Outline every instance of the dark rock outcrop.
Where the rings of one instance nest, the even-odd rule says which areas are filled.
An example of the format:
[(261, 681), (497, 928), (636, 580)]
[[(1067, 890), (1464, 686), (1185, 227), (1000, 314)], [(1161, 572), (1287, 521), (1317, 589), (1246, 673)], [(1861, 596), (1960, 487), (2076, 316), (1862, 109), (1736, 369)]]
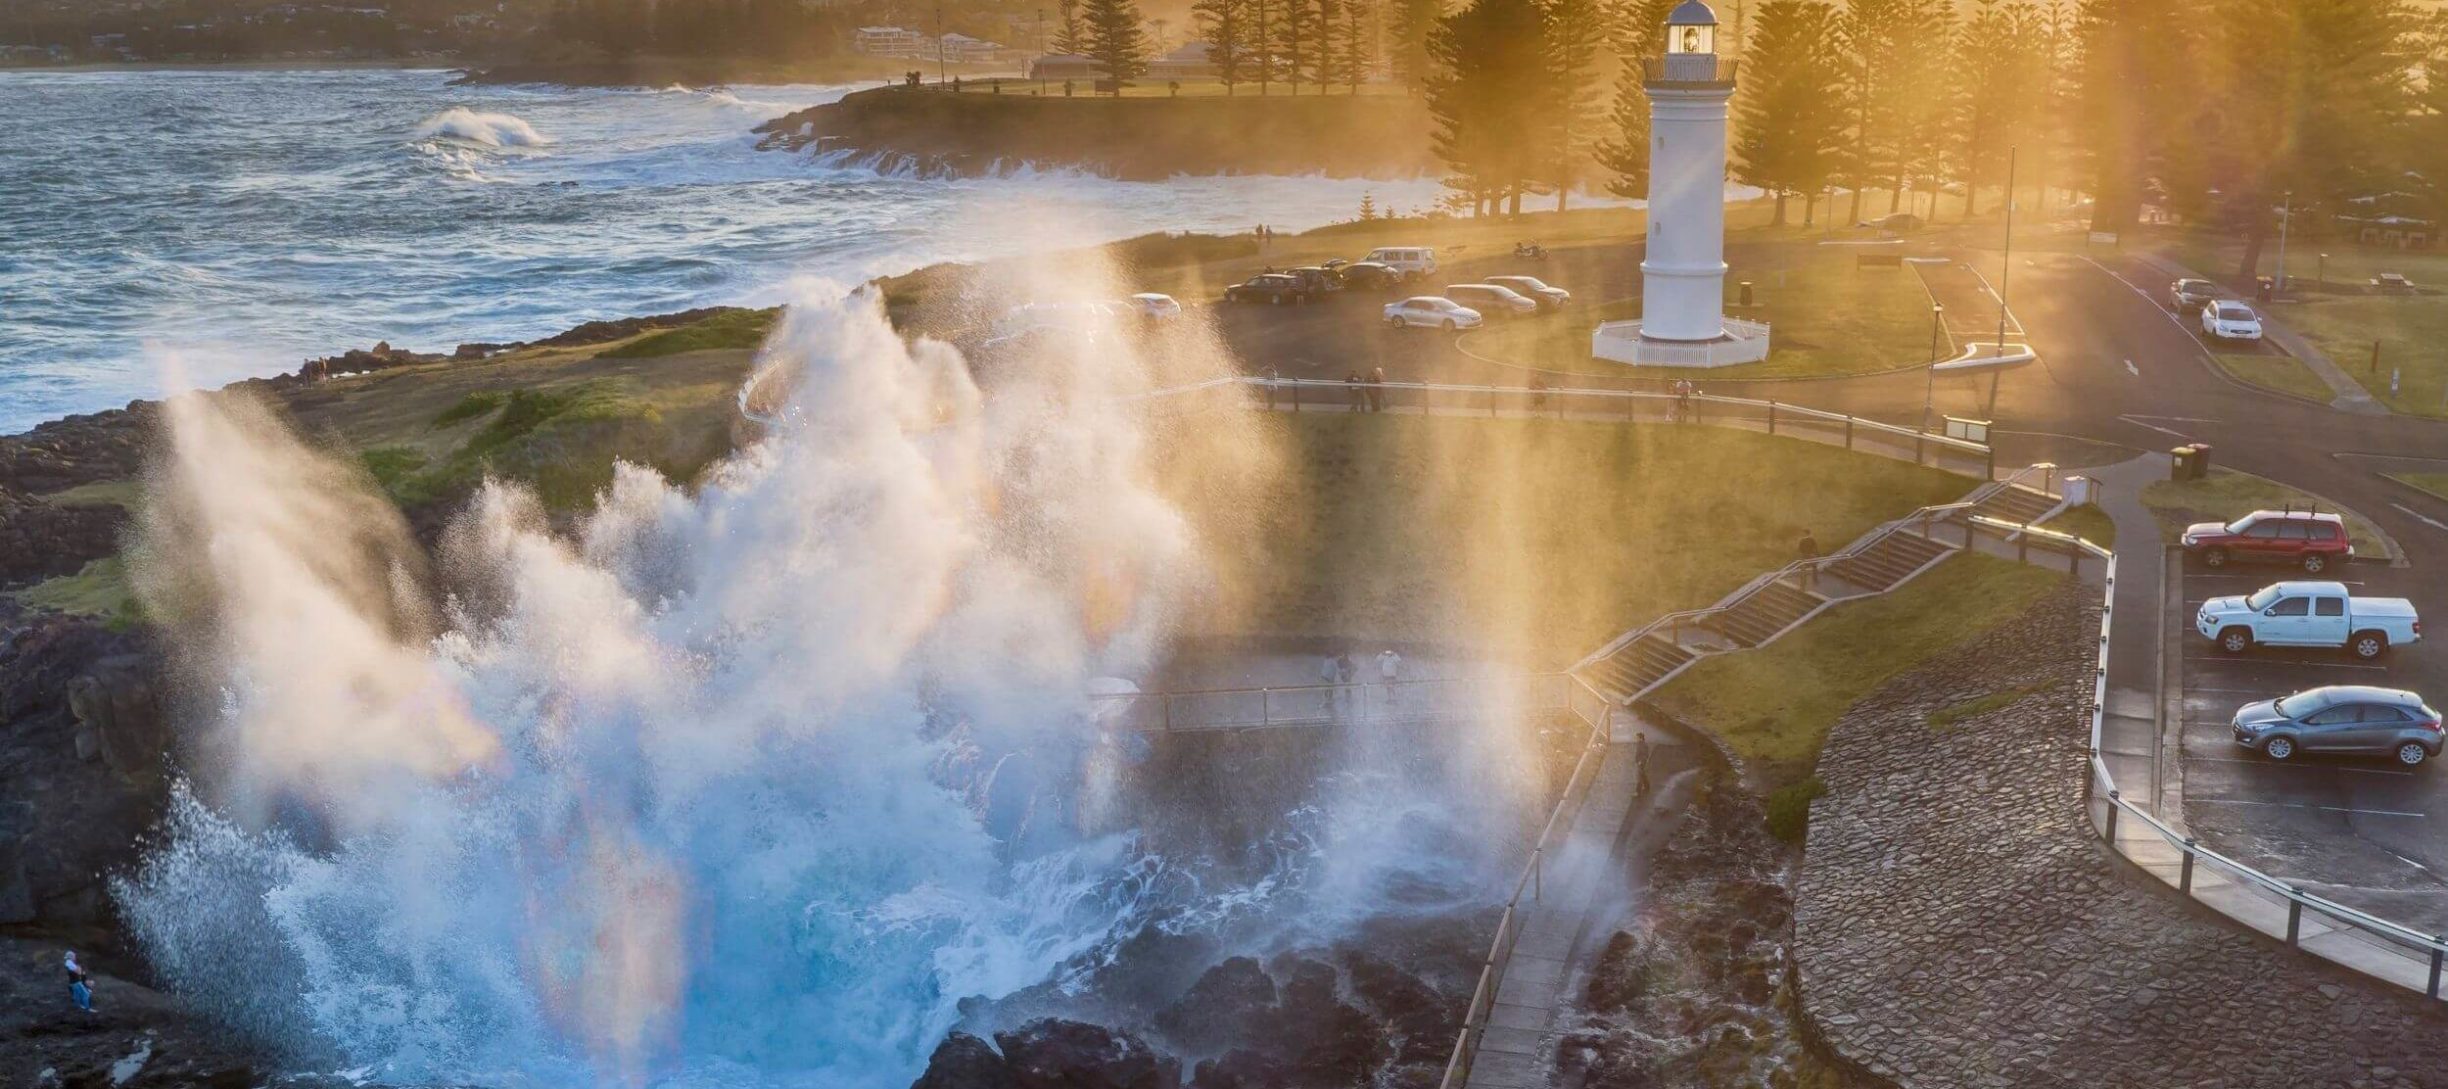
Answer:
[(1255, 959), (1235, 956), (1208, 970), (1180, 999), (1157, 1014), (1156, 1025), (1170, 1042), (1194, 1052), (1212, 1051), (1249, 1038), (1273, 1012), (1278, 997), (1276, 984)]
[(1133, 1034), (1083, 1022), (1046, 1018), (995, 1036), (1006, 1066), (1019, 1089), (1175, 1089), (1179, 1084), (1179, 1062), (1160, 1054)]
[[(138, 836), (158, 817), (164, 798), (158, 775), (169, 743), (158, 695), (159, 658), (139, 637), (78, 618), (48, 615), (32, 617), (0, 636), (0, 781), (10, 784), (5, 806), (0, 806), (0, 922), (33, 923), (68, 933), (97, 934), (111, 921), (104, 879), (136, 858)], [(79, 719), (79, 692), (87, 717)]]
[(128, 515), (121, 507), (109, 504), (59, 504), (29, 495), (0, 480), (0, 587), (21, 585), (57, 576), (74, 574), (90, 562), (113, 553)]
[(913, 1084), (912, 1089), (1017, 1089), (1020, 1083), (1007, 1066), (1002, 1055), (984, 1040), (971, 1034), (956, 1031), (950, 1034), (935, 1050), (923, 1075)]
[(226, 1031), (197, 1017), (174, 998), (113, 974), (117, 963), (80, 946), (80, 958), (93, 980), (94, 1013), (77, 1010), (70, 1001), (59, 944), (0, 938), (0, 1086), (69, 1089), (247, 1089), (267, 1083), (258, 1071), (265, 1058), (239, 1047)]

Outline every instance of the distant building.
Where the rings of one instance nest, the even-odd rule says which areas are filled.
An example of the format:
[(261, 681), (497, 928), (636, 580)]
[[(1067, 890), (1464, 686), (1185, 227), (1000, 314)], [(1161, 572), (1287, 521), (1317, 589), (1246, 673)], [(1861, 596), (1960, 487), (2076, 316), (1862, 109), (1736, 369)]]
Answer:
[(1077, 54), (1048, 54), (1036, 58), (1029, 66), (1029, 79), (1044, 81), (1077, 80), (1092, 80), (1100, 77), (1100, 70), (1092, 58)]
[(1149, 67), (1149, 78), (1161, 80), (1215, 79), (1220, 75), (1216, 66), (1210, 59), (1207, 42), (1194, 41), (1183, 45), (1153, 60)]
[(946, 34), (940, 39), (941, 57), (945, 60), (956, 63), (987, 63), (1000, 59), (1005, 48), (997, 43), (976, 38), (955, 32)]
[(855, 51), (867, 55), (895, 57), (916, 57), (926, 52), (926, 39), (920, 32), (895, 26), (871, 26), (858, 28), (852, 44)]

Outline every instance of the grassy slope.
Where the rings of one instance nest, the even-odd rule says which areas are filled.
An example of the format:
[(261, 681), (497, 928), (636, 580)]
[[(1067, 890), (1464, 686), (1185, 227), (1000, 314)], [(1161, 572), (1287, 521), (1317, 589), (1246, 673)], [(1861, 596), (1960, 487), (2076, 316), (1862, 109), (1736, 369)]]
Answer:
[[(1856, 268), (1853, 249), (1822, 247), (1801, 251), (1805, 255), (1786, 268), (1732, 269), (1727, 286), (1729, 301), (1736, 297), (1738, 281), (1753, 280), (1758, 308), (1739, 315), (1773, 323), (1772, 354), (1766, 361), (1709, 371), (1708, 376), (1721, 379), (1760, 378), (1842, 374), (1882, 370), (1922, 360), (1928, 353), (1930, 297), (1912, 267)], [(1572, 314), (1559, 321), (1523, 322), (1468, 335), (1466, 346), (1483, 356), (1551, 370), (1624, 374), (1623, 366), (1590, 358), (1591, 332), (1599, 322), (1639, 316), (1639, 300), (1613, 300)]]
[(2248, 384), (2312, 400), (2326, 405), (2336, 394), (2303, 363), (2291, 356), (2280, 354), (2214, 352), (2213, 358), (2217, 365), (2231, 376)]
[[(2288, 269), (2298, 301), (2266, 305), (2273, 319), (2303, 334), (2369, 392), (2397, 412), (2448, 418), (2448, 355), (2438, 347), (2448, 341), (2448, 296), (2436, 294), (2382, 296), (2362, 293), (2363, 285), (2380, 272), (2399, 272), (2426, 289), (2448, 288), (2448, 253), (2400, 251), (2334, 240), (2298, 244), (2290, 249)], [(2188, 235), (2173, 248), (2176, 257), (2192, 268), (2224, 278), (2234, 274), (2241, 257), (2241, 241)], [(2262, 275), (2275, 271), (2275, 244), (2264, 250)], [(2403, 371), (2398, 394), (2389, 393), (2391, 370)], [(2373, 341), (2380, 341), (2381, 355), (2376, 371), (2370, 364)], [(2325, 274), (2314, 256), (2326, 249)], [(2329, 291), (2320, 289), (2324, 274)]]
[[(1803, 527), (1827, 541), (1842, 541), (1918, 506), (1956, 499), (1971, 486), (1961, 477), (1791, 439), (1712, 429), (1565, 421), (1334, 414), (1262, 417), (1288, 450), (1286, 486), (1258, 498), (1252, 519), (1199, 503), (1197, 517), (1223, 556), (1225, 582), (1247, 593), (1209, 620), (1218, 628), (1484, 643), (1512, 650), (1532, 665), (1559, 669), (1626, 628), (1663, 612), (1705, 604), (1770, 566), (1786, 562)], [(1178, 493), (1195, 497), (1206, 477), (1173, 465), (1163, 475)]]
[(2046, 522), (2045, 528), (2073, 534), (2100, 546), (2113, 549), (2116, 543), (2116, 529), (2110, 517), (2094, 503), (2071, 508)]
[(2387, 474), (2390, 478), (2443, 499), (2448, 499), (2448, 473), (2436, 472), (2403, 472)]
[(1669, 712), (1713, 731), (1772, 780), (1794, 781), (1808, 774), (1828, 731), (1848, 707), (1889, 679), (1935, 655), (1967, 643), (2021, 612), (2066, 576), (1986, 555), (1958, 556), (1891, 594), (1841, 605), (1766, 648), (1705, 659), (1669, 683), (1654, 699)]
[(2214, 468), (2209, 478), (2201, 481), (2155, 481), (2145, 487), (2141, 499), (2157, 518), (2167, 540), (2174, 541), (2190, 523), (2205, 521), (2228, 521), (2258, 509), (2314, 505), (2323, 511), (2343, 511), (2351, 542), (2359, 556), (2386, 556), (2379, 532), (2362, 516), (2318, 497), (2254, 475)]

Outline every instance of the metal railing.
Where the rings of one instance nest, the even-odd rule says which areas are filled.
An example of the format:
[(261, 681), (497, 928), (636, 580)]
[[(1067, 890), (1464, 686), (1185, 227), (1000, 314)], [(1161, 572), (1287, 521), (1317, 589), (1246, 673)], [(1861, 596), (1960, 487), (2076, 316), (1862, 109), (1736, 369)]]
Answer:
[[(2090, 714), (2085, 805), (2087, 820), (2109, 848), (2172, 887), (2182, 898), (2204, 904), (2246, 927), (2280, 937), (2290, 947), (2305, 949), (2303, 927), (2307, 911), (2336, 926), (2377, 953), (2403, 956), (2403, 962), (2373, 961), (2346, 950), (2306, 949), (2337, 963), (2423, 993), (2430, 1001), (2442, 998), (2444, 968), (2448, 968), (2448, 935), (2434, 935), (2304, 891), (2302, 887), (2215, 851), (2123, 796), (2109, 767), (2103, 745), (2111, 635), (2115, 618), (2116, 553), (2079, 539), (2053, 533), (2107, 563)], [(2198, 873), (2204, 867), (2246, 893), (2247, 899), (2213, 898)], [(2259, 907), (2275, 910), (2282, 905), (2286, 917), (2282, 930), (2271, 916), (2268, 929), (2251, 917)], [(2137, 826), (2145, 831), (2137, 848), (2120, 838), (2120, 828), (2130, 831)], [(2148, 857), (2155, 852), (2172, 853), (2174, 874), (2162, 873), (2171, 860)]]
[(1593, 711), (1575, 705), (1575, 679), (1559, 672), (1506, 674), (1383, 682), (1222, 688), (1128, 693), (1101, 693), (1088, 696), (1094, 720), (1112, 727), (1150, 733), (1329, 726), (1422, 721), (1496, 713), (1568, 711), (1586, 719)]
[[(1574, 715), (1590, 727), (1589, 735), (1565, 787), (1531, 849), (1530, 856), (1498, 920), (1498, 926), (1466, 1010), (1464, 1021), (1440, 1082), (1440, 1089), (1461, 1089), (1467, 1079), (1522, 926), (1525, 899), (1534, 904), (1543, 897), (1543, 861), (1568, 833), (1595, 779), (1610, 744), (1612, 703), (1581, 679), (1572, 676)], [(1583, 713), (1581, 706), (1590, 707), (1594, 713)]]

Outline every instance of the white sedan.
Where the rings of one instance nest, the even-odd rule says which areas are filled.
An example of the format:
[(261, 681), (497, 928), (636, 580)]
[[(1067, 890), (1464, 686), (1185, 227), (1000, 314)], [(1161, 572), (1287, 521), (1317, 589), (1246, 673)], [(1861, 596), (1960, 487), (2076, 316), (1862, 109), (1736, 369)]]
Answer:
[(1131, 295), (1122, 305), (1151, 320), (1164, 320), (1178, 317), (1184, 312), (1181, 304), (1174, 297), (1161, 293), (1148, 292)]
[(2202, 308), (2200, 321), (2203, 332), (2212, 338), (2251, 340), (2260, 340), (2263, 333), (2257, 314), (2247, 305), (2233, 301), (2213, 301)]
[(1386, 324), (1396, 328), (1421, 327), (1452, 330), (1477, 328), (1483, 324), (1481, 313), (1446, 298), (1435, 296), (1419, 296), (1388, 304), (1383, 308)]

